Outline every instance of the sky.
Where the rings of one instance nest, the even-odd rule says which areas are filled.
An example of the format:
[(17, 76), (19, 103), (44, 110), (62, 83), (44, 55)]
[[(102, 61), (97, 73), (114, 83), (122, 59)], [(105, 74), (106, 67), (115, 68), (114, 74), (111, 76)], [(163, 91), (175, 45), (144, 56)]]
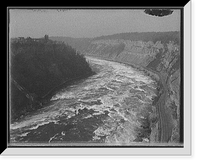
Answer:
[(90, 38), (105, 35), (109, 35), (117, 33), (132, 32), (151, 32), (176, 31), (180, 31), (180, 10), (176, 10), (170, 15), (162, 17), (158, 17), (149, 15), (144, 13), (144, 10), (138, 9), (100, 9), (70, 9), (66, 10), (46, 9), (41, 10), (23, 9), (9, 9), (9, 33), (10, 37), (28, 37), (37, 38), (42, 37), (46, 34), (50, 36), (66, 36), (70, 37), (79, 38), (85, 37)]

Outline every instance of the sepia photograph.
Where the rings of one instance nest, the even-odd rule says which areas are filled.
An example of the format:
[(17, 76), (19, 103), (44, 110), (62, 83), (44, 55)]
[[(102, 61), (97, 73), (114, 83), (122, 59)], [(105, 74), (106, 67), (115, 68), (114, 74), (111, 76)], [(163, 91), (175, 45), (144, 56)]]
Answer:
[(8, 114), (9, 122), (8, 128), (9, 132), (8, 145), (12, 147), (54, 147), (125, 147), (135, 148), (146, 147), (165, 147), (184, 148), (184, 115), (183, 92), (183, 8), (170, 8), (12, 8), (8, 9), (9, 19), (9, 108)]

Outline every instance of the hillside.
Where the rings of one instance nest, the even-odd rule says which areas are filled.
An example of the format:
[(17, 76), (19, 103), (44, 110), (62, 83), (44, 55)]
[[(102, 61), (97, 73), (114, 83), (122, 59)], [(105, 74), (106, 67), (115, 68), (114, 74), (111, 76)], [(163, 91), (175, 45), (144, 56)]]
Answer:
[[(87, 39), (84, 44), (84, 39), (79, 39), (76, 45), (75, 40), (73, 46), (82, 53), (86, 55), (95, 57), (107, 60), (111, 60), (119, 62), (126, 63), (131, 65), (140, 67), (144, 70), (150, 75), (149, 71), (155, 73), (159, 76), (160, 82), (160, 94), (157, 99), (154, 106), (151, 108), (156, 108), (155, 116), (160, 119), (150, 119), (151, 135), (151, 141), (172, 142), (183, 142), (182, 133), (183, 126), (181, 117), (183, 110), (180, 103), (181, 83), (181, 77), (180, 79), (181, 72), (180, 63), (181, 59), (180, 48), (180, 32), (147, 32), (145, 33), (128, 33), (116, 34), (107, 36), (103, 36), (90, 39)], [(66, 43), (70, 45), (70, 42), (66, 40), (65, 44)]]
[(64, 36), (60, 37), (53, 36), (49, 38), (51, 39), (51, 40), (65, 43), (66, 45), (70, 45), (71, 47), (80, 51), (84, 50), (88, 45), (89, 47), (90, 42), (91, 44), (92, 39), (90, 38), (78, 38), (66, 37), (62, 37)]
[(146, 42), (150, 41), (154, 43), (158, 41), (161, 41), (162, 43), (166, 43), (170, 41), (171, 40), (176, 41), (174, 42), (179, 43), (179, 32), (175, 31), (171, 31), (173, 32), (139, 32), (141, 33), (137, 32), (122, 33), (110, 35), (104, 36), (102, 36), (94, 38), (96, 40), (113, 40), (120, 39), (134, 41), (142, 41)]
[(85, 78), (93, 73), (91, 69), (85, 59), (83, 55), (78, 54), (73, 48), (63, 43), (58, 42), (48, 39), (48, 35), (43, 38), (36, 39), (28, 38), (16, 38), (11, 40), (10, 50), (11, 68), (11, 116), (12, 120), (16, 120), (23, 116), (28, 112), (34, 111), (42, 106), (43, 101), (51, 92), (55, 88), (64, 83), (72, 81), (81, 78)]

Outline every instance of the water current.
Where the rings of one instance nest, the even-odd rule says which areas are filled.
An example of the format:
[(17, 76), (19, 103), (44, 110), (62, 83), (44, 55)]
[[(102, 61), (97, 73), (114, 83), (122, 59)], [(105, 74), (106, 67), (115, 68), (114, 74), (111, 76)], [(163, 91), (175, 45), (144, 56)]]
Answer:
[(142, 72), (130, 66), (114, 62), (91, 58), (87, 58), (92, 67), (98, 70), (96, 74), (58, 91), (51, 99), (48, 105), (38, 110), (34, 113), (25, 117), (21, 120), (10, 125), (10, 142), (13, 143), (98, 143), (121, 144), (129, 144), (141, 142), (149, 143), (149, 135), (151, 131), (148, 122), (148, 117), (152, 110), (152, 105), (153, 99), (156, 95), (156, 82)]

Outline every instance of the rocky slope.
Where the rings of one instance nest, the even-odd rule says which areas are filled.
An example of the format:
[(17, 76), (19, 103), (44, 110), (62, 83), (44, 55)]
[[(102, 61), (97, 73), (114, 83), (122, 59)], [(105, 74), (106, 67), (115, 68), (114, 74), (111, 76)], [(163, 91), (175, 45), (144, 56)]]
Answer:
[(67, 46), (63, 43), (59, 43), (48, 39), (48, 36), (45, 38), (34, 39), (30, 38), (16, 38), (11, 40), (10, 51), (10, 62), (11, 74), (10, 78), (11, 98), (11, 121), (19, 119), (29, 112), (31, 112), (41, 107), (43, 102), (47, 100), (48, 95), (60, 85), (64, 83), (68, 83), (74, 80), (87, 77), (93, 73), (91, 69), (83, 56), (79, 54), (71, 47)]
[[(151, 33), (129, 33), (119, 34), (108, 36), (104, 36), (100, 37), (87, 40), (87, 44), (80, 46), (81, 42), (77, 44), (73, 44), (73, 46), (86, 55), (93, 56), (99, 58), (120, 62), (132, 65), (141, 69), (145, 71), (149, 75), (158, 80), (160, 85), (158, 87), (160, 93), (154, 103), (152, 108), (155, 112), (149, 115), (149, 125), (151, 128), (151, 136), (150, 138), (152, 142), (172, 142), (174, 143), (183, 142), (182, 132), (183, 126), (181, 117), (183, 110), (180, 103), (180, 94), (181, 96), (180, 85), (181, 81), (180, 74), (181, 71), (180, 66), (180, 32), (169, 32), (157, 33), (153, 32)], [(82, 42), (84, 42), (83, 38)]]

